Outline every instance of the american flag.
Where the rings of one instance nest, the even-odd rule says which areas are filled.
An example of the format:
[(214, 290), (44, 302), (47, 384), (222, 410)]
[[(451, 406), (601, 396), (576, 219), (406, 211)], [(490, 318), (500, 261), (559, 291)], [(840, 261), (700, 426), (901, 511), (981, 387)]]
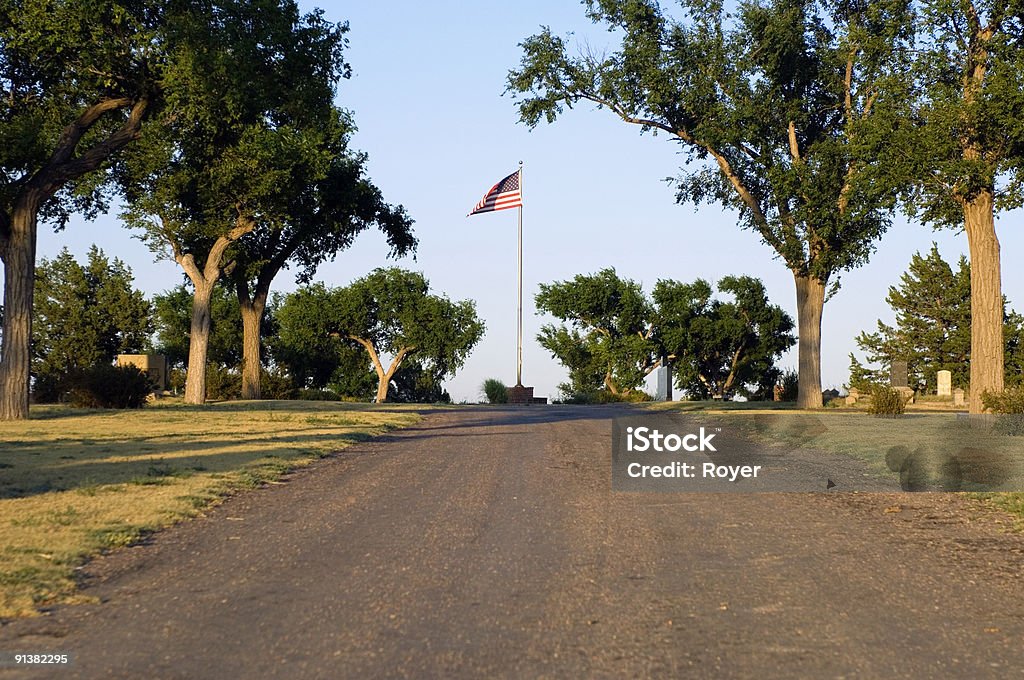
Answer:
[(469, 214), (471, 215), (523, 206), (520, 182), (520, 172), (518, 171), (504, 178), (491, 188)]

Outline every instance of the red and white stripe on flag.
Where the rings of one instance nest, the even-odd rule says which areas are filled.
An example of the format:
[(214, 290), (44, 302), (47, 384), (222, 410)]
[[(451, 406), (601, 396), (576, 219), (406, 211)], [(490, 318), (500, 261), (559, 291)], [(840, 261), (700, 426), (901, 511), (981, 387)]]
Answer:
[(520, 181), (520, 170), (504, 178), (491, 188), (469, 214), (471, 215), (522, 206), (522, 197)]

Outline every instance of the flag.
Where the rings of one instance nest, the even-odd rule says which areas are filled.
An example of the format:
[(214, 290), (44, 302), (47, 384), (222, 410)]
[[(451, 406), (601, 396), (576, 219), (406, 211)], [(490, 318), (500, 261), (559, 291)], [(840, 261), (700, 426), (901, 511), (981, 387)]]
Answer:
[(522, 198), (520, 180), (520, 171), (515, 172), (504, 178), (491, 188), (469, 214), (470, 215), (522, 206)]

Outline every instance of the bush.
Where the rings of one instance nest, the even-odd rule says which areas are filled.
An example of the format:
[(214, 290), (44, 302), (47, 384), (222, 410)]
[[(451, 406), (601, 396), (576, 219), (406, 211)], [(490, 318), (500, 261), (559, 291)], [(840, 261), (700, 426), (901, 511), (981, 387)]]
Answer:
[(982, 398), (982, 402), (985, 408), (995, 413), (1004, 414), (1024, 414), (1024, 386), (1007, 389), (999, 393), (987, 392), (983, 393)]
[(275, 400), (289, 400), (295, 398), (297, 391), (290, 377), (279, 370), (272, 372), (263, 369), (261, 376), (261, 398)]
[(508, 387), (501, 381), (494, 378), (487, 378), (482, 385), (482, 390), (489, 403), (494, 404), (503, 404), (508, 402)]
[(795, 402), (798, 397), (798, 390), (799, 386), (798, 379), (798, 372), (792, 369), (788, 369), (782, 372), (779, 384), (782, 386), (781, 401), (788, 402)]
[(899, 416), (904, 414), (907, 399), (897, 390), (888, 386), (878, 385), (872, 386), (870, 401), (868, 407), (868, 413), (877, 416)]
[(208, 363), (206, 378), (206, 399), (211, 400), (228, 400), (241, 398), (241, 374), (214, 363)]
[(36, 376), (33, 381), (31, 394), (33, 402), (39, 404), (57, 403), (61, 401), (63, 394), (66, 390), (66, 376), (45, 373)]
[(87, 408), (139, 408), (143, 406), (152, 389), (149, 379), (143, 371), (133, 366), (117, 366), (101, 364), (68, 376), (66, 383), (68, 387), (67, 395), (68, 403), (73, 406)]
[(986, 392), (982, 395), (983, 406), (994, 413), (1007, 415), (996, 423), (998, 431), (1004, 434), (1018, 436), (1024, 435), (1024, 386), (1017, 386), (998, 393)]

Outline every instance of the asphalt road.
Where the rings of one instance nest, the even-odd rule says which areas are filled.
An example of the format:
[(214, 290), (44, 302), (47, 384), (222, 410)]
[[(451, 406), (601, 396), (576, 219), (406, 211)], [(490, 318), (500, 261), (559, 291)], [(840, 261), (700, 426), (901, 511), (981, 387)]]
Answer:
[(736, 494), (612, 493), (609, 479), (612, 408), (537, 407), (515, 409), (479, 408), (434, 412), (419, 425), (344, 451), (276, 485), (236, 497), (202, 518), (171, 528), (148, 543), (91, 562), (88, 591), (102, 604), (59, 608), (48, 616), (15, 622), (0, 629), (0, 650), (71, 652), (74, 664), (61, 670), (0, 670), (0, 679), (28, 677), (91, 678), (575, 678), (602, 677), (730, 678), (1003, 678), (1024, 676), (1024, 536), (1006, 531), (1007, 519), (963, 497), (942, 494), (764, 493)]

